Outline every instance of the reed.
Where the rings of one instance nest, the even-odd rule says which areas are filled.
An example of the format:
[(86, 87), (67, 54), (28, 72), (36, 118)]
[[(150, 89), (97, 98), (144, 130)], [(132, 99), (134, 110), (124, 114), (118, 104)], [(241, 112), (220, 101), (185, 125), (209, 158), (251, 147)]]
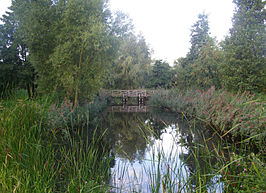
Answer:
[(66, 126), (62, 128), (51, 128), (47, 122), (48, 118), (51, 101), (49, 97), (40, 98), (33, 100), (28, 100), (22, 95), (21, 97), (1, 100), (0, 107), (0, 192), (96, 192), (106, 192), (111, 188), (108, 186), (110, 163), (112, 159), (109, 155), (108, 151), (99, 145), (101, 136), (96, 136), (96, 131), (94, 134), (94, 139), (84, 138), (83, 132), (87, 132), (86, 129), (74, 132), (74, 128)]
[[(265, 192), (265, 159), (263, 151), (264, 147), (263, 138), (257, 137), (242, 138), (234, 143), (226, 138), (233, 130), (232, 128), (222, 133), (218, 131), (211, 137), (205, 136), (203, 130), (198, 128), (198, 119), (189, 120), (184, 112), (183, 118), (190, 122), (190, 134), (198, 132), (202, 142), (195, 140), (190, 141), (173, 133), (173, 138), (177, 139), (178, 143), (173, 143), (167, 150), (160, 146), (150, 149), (149, 156), (143, 163), (143, 168), (140, 172), (134, 168), (129, 172), (130, 165), (123, 165), (116, 171), (111, 172), (114, 156), (110, 156), (109, 151), (102, 143), (104, 132), (100, 134), (97, 130), (92, 128), (89, 122), (94, 120), (91, 115), (81, 110), (74, 112), (69, 112), (67, 100), (53, 108), (51, 97), (44, 97), (33, 100), (27, 100), (25, 93), (20, 93), (8, 99), (2, 99), (0, 103), (0, 192), (133, 192), (176, 192), (252, 192)], [(151, 137), (156, 135), (151, 128), (143, 123), (139, 129), (149, 145)], [(258, 104), (261, 108), (261, 103), (255, 98), (246, 103), (239, 103), (237, 96), (231, 96), (231, 104), (238, 104), (248, 111), (249, 104)], [(122, 181), (127, 182), (126, 187), (123, 185), (115, 187), (110, 186), (111, 177), (120, 176)], [(254, 152), (247, 142), (254, 140), (259, 151)], [(218, 130), (210, 123), (208, 129)], [(177, 146), (187, 151), (176, 151)], [(264, 112), (253, 110), (260, 113), (259, 121)], [(55, 114), (50, 114), (52, 109)], [(54, 123), (52, 118), (57, 118)], [(95, 109), (96, 114), (100, 111)], [(142, 178), (146, 175), (147, 179)]]
[[(244, 142), (240, 150), (238, 145), (230, 143), (216, 134), (210, 137), (205, 136), (203, 128), (199, 128), (196, 120), (190, 120), (190, 132), (195, 134), (202, 140), (194, 140), (190, 143), (185, 139), (179, 137), (174, 133), (172, 137), (178, 141), (178, 143), (174, 143), (166, 149), (159, 145), (152, 148), (149, 152), (148, 159), (143, 160), (143, 165), (142, 172), (138, 171), (142, 175), (129, 175), (136, 172), (134, 168), (130, 168), (130, 164), (123, 165), (123, 163), (118, 163), (121, 167), (121, 171), (114, 171), (114, 175), (119, 176), (124, 183), (115, 189), (112, 189), (113, 192), (146, 192), (159, 193), (157, 192), (168, 193), (213, 192), (218, 193), (222, 192), (226, 193), (237, 192), (262, 192), (266, 189), (265, 182), (265, 170), (263, 161), (261, 155), (252, 153), (249, 148), (245, 148)], [(148, 144), (151, 142), (150, 137), (156, 135), (149, 126), (143, 124), (140, 128)], [(184, 149), (182, 151), (177, 151), (177, 146)], [(139, 184), (135, 182), (143, 182)]]
[(217, 90), (213, 87), (206, 91), (198, 90), (190, 90), (184, 91), (174, 90), (157, 92), (157, 94), (153, 96), (149, 102), (150, 105), (156, 108), (167, 109), (171, 111), (197, 118), (206, 123), (206, 125), (222, 137), (234, 143), (237, 142), (243, 142), (247, 143), (249, 147), (263, 153), (266, 138), (265, 127), (266, 114), (265, 109), (265, 96), (259, 96), (246, 92), (230, 93), (224, 90)]

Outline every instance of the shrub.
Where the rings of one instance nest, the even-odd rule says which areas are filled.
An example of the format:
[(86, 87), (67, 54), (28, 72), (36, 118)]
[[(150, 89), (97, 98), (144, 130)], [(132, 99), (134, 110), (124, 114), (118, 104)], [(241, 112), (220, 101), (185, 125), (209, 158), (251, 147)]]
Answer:
[(106, 105), (106, 100), (99, 97), (100, 98), (94, 98), (96, 99), (92, 102), (87, 102), (81, 105), (78, 105), (74, 110), (73, 107), (73, 103), (69, 100), (65, 98), (60, 104), (51, 104), (48, 118), (49, 128), (60, 128), (60, 129), (68, 127), (77, 129), (80, 128), (88, 128), (89, 124), (93, 124), (97, 123), (98, 116), (102, 110), (103, 110)]

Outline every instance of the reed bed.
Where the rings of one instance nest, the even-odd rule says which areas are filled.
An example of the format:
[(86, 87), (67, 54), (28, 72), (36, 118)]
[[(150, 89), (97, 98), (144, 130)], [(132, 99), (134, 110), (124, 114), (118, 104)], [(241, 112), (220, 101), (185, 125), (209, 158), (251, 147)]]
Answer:
[[(189, 132), (193, 133), (195, 138), (188, 144), (186, 137), (180, 137), (177, 133), (173, 133), (173, 138), (177, 140), (166, 150), (159, 145), (150, 147), (149, 154), (142, 162), (142, 169), (134, 168), (130, 163), (126, 162), (118, 163), (120, 167), (113, 172), (113, 178), (119, 179), (120, 183), (113, 184), (112, 192), (123, 192), (170, 193), (204, 193), (202, 192), (217, 193), (246, 192), (264, 192), (265, 188), (265, 172), (264, 163), (261, 161), (260, 156), (248, 151), (244, 148), (240, 150), (238, 146), (230, 143), (216, 135), (207, 138), (204, 132), (204, 128), (198, 127), (194, 120), (191, 120)], [(145, 126), (142, 133), (144, 134), (148, 144), (150, 143), (150, 137), (156, 135), (149, 126)], [(151, 132), (149, 135), (143, 133)], [(178, 148), (183, 150), (176, 151)], [(247, 152), (250, 154), (246, 156)], [(201, 138), (200, 140), (194, 139)]]
[(51, 102), (49, 97), (34, 99), (36, 100), (28, 100), (23, 96), (7, 99), (2, 99), (0, 105), (0, 192), (83, 192), (105, 192), (110, 190), (108, 183), (110, 164), (112, 160), (107, 150), (100, 146), (101, 136), (96, 136), (95, 130), (93, 139), (85, 138), (80, 136), (87, 136), (82, 132), (89, 132), (85, 129), (76, 131), (67, 125), (64, 127), (49, 127), (48, 119), (50, 110)]
[[(164, 91), (153, 96), (149, 102), (151, 106), (180, 114), (184, 116), (197, 119), (204, 123), (206, 128), (212, 131), (221, 141), (218, 147), (214, 146), (210, 152), (209, 147), (203, 144), (198, 144), (194, 150), (193, 158), (198, 164), (200, 159), (209, 165), (208, 167), (211, 171), (215, 171), (217, 176), (221, 176), (224, 184), (223, 192), (265, 192), (266, 187), (265, 184), (266, 177), (265, 176), (266, 171), (264, 166), (265, 160), (265, 102), (265, 96), (258, 96), (247, 92), (241, 93), (232, 93), (222, 90), (216, 90), (214, 87), (206, 91), (195, 90), (181, 91), (174, 90)], [(202, 179), (208, 177), (201, 170), (201, 174), (196, 172), (196, 181), (198, 181), (197, 187), (203, 187)], [(212, 159), (216, 159), (215, 164), (210, 164)], [(202, 192), (200, 188), (196, 192)]]
[[(175, 101), (176, 97), (182, 95), (175, 93), (165, 93), (158, 97), (154, 97), (150, 102), (156, 101), (158, 107), (182, 113), (185, 120), (187, 115), (203, 115), (189, 121), (191, 135), (201, 136), (201, 141), (193, 139), (189, 140), (184, 136), (173, 134), (177, 142), (172, 144), (167, 150), (159, 146), (155, 148), (150, 146), (148, 158), (143, 161), (143, 167), (141, 171), (134, 168), (129, 171), (130, 165), (121, 164), (118, 170), (111, 172), (114, 157), (101, 141), (104, 134), (93, 128), (88, 122), (97, 122), (90, 113), (84, 112), (82, 108), (75, 112), (71, 111), (69, 101), (53, 106), (51, 97), (38, 98), (33, 100), (27, 100), (24, 94), (17, 94), (8, 99), (2, 99), (0, 105), (0, 192), (144, 192), (161, 193), (210, 192), (222, 192), (226, 193), (237, 192), (265, 192), (265, 168), (264, 164), (265, 158), (263, 124), (260, 122), (264, 120), (264, 103), (256, 97), (250, 99), (244, 94), (231, 95), (224, 101), (229, 101), (229, 106), (225, 105), (224, 112), (233, 111), (229, 107), (234, 109), (241, 108), (243, 112), (255, 113), (256, 117), (247, 115), (235, 110), (231, 119), (236, 121), (230, 122), (228, 117), (221, 118), (219, 123), (222, 128), (215, 126), (215, 117), (224, 113), (216, 113), (215, 109), (224, 107), (218, 105), (211, 107), (217, 93), (213, 89), (204, 94), (205, 98), (197, 100), (184, 97), (179, 97), (180, 101)], [(156, 135), (150, 127), (144, 124), (140, 128), (148, 144), (151, 142), (151, 137)], [(203, 130), (198, 127), (198, 118), (204, 121), (206, 128), (213, 130), (213, 135), (209, 137), (205, 136)], [(109, 184), (117, 176), (123, 182), (128, 184)], [(245, 130), (246, 126), (254, 126), (255, 134)], [(199, 114), (199, 110), (192, 107), (204, 108), (200, 112), (209, 112), (208, 116), (203, 113)], [(184, 147), (187, 151), (176, 151), (177, 147)], [(240, 115), (244, 123), (240, 125), (237, 121)], [(93, 114), (99, 114), (100, 110), (93, 110)], [(237, 130), (242, 130), (239, 137)], [(180, 106), (169, 106), (169, 104), (175, 104)], [(252, 105), (255, 109), (249, 109)], [(208, 102), (208, 98), (213, 100)], [(143, 178), (145, 174), (147, 178)]]

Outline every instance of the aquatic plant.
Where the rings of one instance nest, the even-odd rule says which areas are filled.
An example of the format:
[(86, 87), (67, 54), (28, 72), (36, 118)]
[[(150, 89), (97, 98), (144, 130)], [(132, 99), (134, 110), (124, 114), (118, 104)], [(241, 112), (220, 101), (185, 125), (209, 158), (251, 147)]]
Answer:
[(265, 105), (263, 99), (247, 92), (239, 93), (231, 93), (224, 90), (217, 90), (213, 87), (206, 91), (196, 90), (180, 91), (172, 90), (162, 93), (154, 95), (149, 102), (151, 106), (163, 109), (168, 109), (173, 112), (182, 113), (193, 117), (194, 116), (203, 121), (217, 132), (221, 136), (238, 142), (242, 141), (251, 143), (259, 149), (265, 144), (265, 136), (266, 138), (265, 125), (266, 118)]
[[(109, 190), (108, 181), (110, 162), (112, 159), (109, 155), (108, 151), (99, 146), (101, 137), (94, 135), (94, 138), (90, 139), (82, 137), (81, 133), (73, 133), (73, 129), (66, 125), (62, 128), (48, 127), (47, 118), (51, 103), (49, 97), (27, 100), (25, 98), (4, 100), (1, 101), (0, 118), (0, 192), (95, 192), (105, 192)], [(84, 132), (87, 130), (81, 130), (80, 132)]]
[[(195, 150), (203, 152), (200, 154), (194, 153), (194, 160), (198, 160), (202, 156), (205, 163), (209, 163), (208, 155), (214, 156), (217, 161), (214, 167), (211, 163), (209, 167), (218, 174), (216, 175), (221, 175), (225, 185), (224, 192), (263, 192), (265, 189), (265, 169), (264, 165), (265, 161), (265, 123), (266, 119), (265, 112), (265, 96), (261, 95), (260, 96), (246, 92), (231, 93), (224, 90), (217, 90), (213, 87), (205, 91), (201, 90), (189, 90), (185, 91), (175, 90), (168, 91), (159, 95), (154, 95), (149, 102), (154, 107), (165, 109), (182, 114), (187, 117), (198, 119), (205, 123), (206, 127), (219, 137), (222, 141), (219, 148), (215, 147), (213, 151), (209, 152), (207, 146), (203, 149), (199, 146)], [(202, 186), (201, 180), (205, 175), (198, 173), (195, 179), (199, 182), (198, 186)]]

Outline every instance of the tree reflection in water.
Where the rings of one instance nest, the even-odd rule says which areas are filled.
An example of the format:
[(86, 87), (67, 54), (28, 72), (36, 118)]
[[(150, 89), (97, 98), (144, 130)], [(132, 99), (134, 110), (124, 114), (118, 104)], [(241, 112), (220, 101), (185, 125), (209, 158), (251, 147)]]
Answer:
[[(161, 183), (164, 178), (155, 175), (160, 175), (164, 176), (167, 172), (172, 181), (178, 186), (181, 185), (200, 168), (205, 175), (212, 172), (206, 167), (204, 160), (199, 157), (197, 166), (194, 158), (196, 145), (202, 143), (203, 139), (202, 134), (208, 139), (210, 133), (206, 133), (204, 129), (197, 124), (197, 128), (191, 128), (191, 124), (184, 117), (180, 118), (175, 114), (159, 112), (161, 113), (107, 113), (101, 125), (102, 129), (107, 131), (103, 139), (104, 143), (115, 153), (115, 160), (112, 177), (111, 185), (115, 186), (120, 188), (118, 192), (133, 191), (151, 192), (154, 175), (159, 179)], [(197, 180), (192, 178), (190, 182), (192, 186), (197, 186)], [(210, 139), (206, 145), (211, 148), (213, 143)], [(169, 174), (169, 168), (171, 168), (171, 174)], [(161, 160), (157, 159), (162, 156)], [(215, 158), (211, 161), (215, 162)]]

